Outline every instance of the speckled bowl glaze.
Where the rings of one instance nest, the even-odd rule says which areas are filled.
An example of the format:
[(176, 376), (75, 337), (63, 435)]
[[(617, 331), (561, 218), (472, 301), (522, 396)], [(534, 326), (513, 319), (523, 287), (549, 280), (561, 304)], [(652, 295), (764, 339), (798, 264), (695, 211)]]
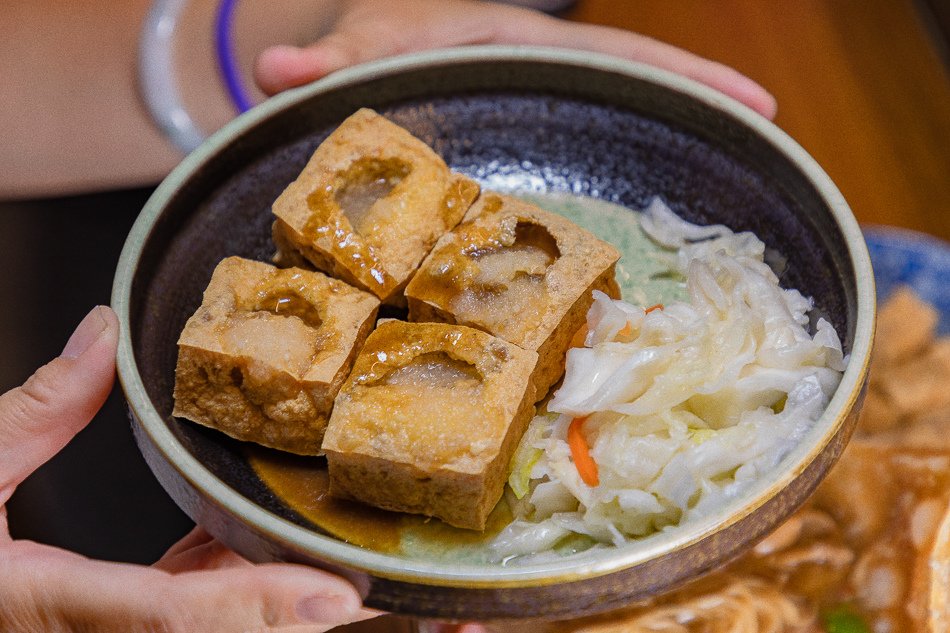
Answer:
[[(451, 619), (558, 618), (606, 611), (671, 588), (738, 555), (774, 528), (806, 499), (841, 452), (852, 429), (866, 376), (874, 319), (874, 288), (867, 248), (846, 203), (824, 172), (798, 145), (765, 119), (709, 88), (653, 68), (591, 54), (552, 49), (477, 47), (412, 55), (353, 68), (306, 87), (276, 97), (229, 124), (185, 160), (156, 190), (131, 232), (118, 267), (112, 300), (123, 326), (117, 365), (140, 447), (159, 480), (180, 506), (209, 532), (253, 561), (297, 561), (335, 570), (356, 582), (370, 607), (419, 616)], [(780, 282), (802, 290), (839, 331), (852, 360), (826, 413), (775, 473), (759, 482), (744, 497), (704, 519), (624, 547), (574, 556), (554, 563), (493, 567), (421, 561), (362, 549), (320, 533), (268, 491), (252, 471), (235, 442), (171, 416), (177, 338), (218, 261), (229, 254), (264, 260), (270, 256), (270, 204), (303, 166), (312, 151), (345, 117), (364, 105), (378, 110), (433, 146), (454, 169), (485, 182), (519, 190), (572, 192), (640, 209), (656, 194), (688, 220), (753, 231), (788, 260)]]

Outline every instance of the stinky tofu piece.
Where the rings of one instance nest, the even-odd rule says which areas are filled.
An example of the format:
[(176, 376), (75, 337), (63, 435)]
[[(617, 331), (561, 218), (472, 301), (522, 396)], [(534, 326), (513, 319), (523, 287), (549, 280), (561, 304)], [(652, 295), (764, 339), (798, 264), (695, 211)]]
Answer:
[(348, 118), (318, 147), (297, 179), (287, 187), (272, 206), (276, 218), (273, 229), (278, 264), (299, 265), (302, 261), (373, 294), (385, 302), (404, 306), (403, 287), (438, 238), (459, 223), (480, 191), (476, 182), (451, 172), (443, 160), (431, 148), (399, 126), (369, 109), (362, 109)]
[(180, 337), (174, 394), (174, 415), (214, 428), (236, 438), (307, 456), (320, 453), (320, 447), (334, 399), (364, 341), (374, 325), (379, 302), (376, 297), (318, 272), (294, 268), (278, 269), (269, 264), (229, 256), (217, 265), (199, 308), (187, 322)]
[(440, 323), (410, 323), (393, 320), (381, 322), (366, 342), (354, 364), (353, 371), (338, 394), (322, 446), (328, 458), (331, 494), (387, 509), (437, 517), (456, 527), (483, 530), (488, 516), (503, 492), (510, 460), (535, 410), (536, 396), (530, 381), (538, 355), (476, 329)]
[(477, 328), (539, 354), (539, 363), (533, 380), (539, 397), (543, 397), (564, 372), (565, 355), (573, 336), (586, 321), (586, 314), (593, 301), (592, 290), (599, 290), (619, 299), (619, 288), (614, 277), (614, 267), (620, 255), (616, 249), (564, 218), (517, 199), (492, 193), (483, 193), (459, 226), (439, 240), (406, 289), (410, 320), (455, 323)]

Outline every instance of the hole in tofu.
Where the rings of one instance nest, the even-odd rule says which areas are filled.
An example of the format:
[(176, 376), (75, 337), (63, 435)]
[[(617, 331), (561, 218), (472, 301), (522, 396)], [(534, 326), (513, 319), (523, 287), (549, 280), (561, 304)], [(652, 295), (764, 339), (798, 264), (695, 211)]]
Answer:
[(560, 255), (556, 241), (543, 226), (526, 222), (518, 222), (515, 231), (515, 239), (511, 245), (477, 252), (472, 255), (479, 267), (479, 273), (475, 281), (487, 289), (504, 290), (520, 279), (527, 278), (539, 282), (548, 269)]
[(421, 354), (360, 390), (351, 409), (347, 441), (376, 447), (387, 452), (396, 461), (413, 461), (424, 471), (436, 466), (455, 463), (459, 459), (469, 459), (471, 455), (485, 449), (486, 423), (483, 407), (483, 378), (475, 366), (441, 351)]
[(479, 268), (470, 286), (462, 290), (450, 303), (453, 312), (499, 336), (511, 340), (519, 338), (519, 333), (537, 326), (547, 305), (547, 292), (545, 286), (545, 274), (560, 255), (556, 240), (543, 226), (527, 222), (518, 222), (515, 231), (515, 238), (511, 245), (478, 252), (471, 255)]
[(277, 288), (260, 293), (257, 302), (251, 310), (255, 312), (268, 312), (278, 316), (299, 318), (307, 326), (315, 330), (320, 329), (323, 323), (322, 317), (316, 307), (293, 290)]
[(480, 383), (482, 378), (480, 373), (472, 364), (452, 358), (444, 352), (432, 352), (417, 356), (407, 364), (397, 368), (381, 379), (378, 384), (409, 386), (421, 388), (443, 388), (448, 389), (477, 387)]
[(379, 201), (387, 197), (411, 172), (411, 166), (404, 161), (393, 159), (388, 160), (369, 159), (358, 161), (337, 175), (338, 184), (334, 189), (334, 198), (342, 213), (347, 217), (354, 231), (362, 234), (373, 221), (372, 207)]
[(296, 283), (291, 275), (288, 279), (279, 278), (266, 280), (251, 295), (237, 299), (236, 309), (219, 333), (220, 344), (227, 354), (257, 359), (256, 369), (245, 374), (245, 381), (259, 384), (267, 381), (263, 367), (271, 367), (275, 371), (284, 371), (296, 376), (302, 376), (312, 366), (317, 355), (332, 342), (333, 330), (325, 327), (321, 310), (290, 284)]

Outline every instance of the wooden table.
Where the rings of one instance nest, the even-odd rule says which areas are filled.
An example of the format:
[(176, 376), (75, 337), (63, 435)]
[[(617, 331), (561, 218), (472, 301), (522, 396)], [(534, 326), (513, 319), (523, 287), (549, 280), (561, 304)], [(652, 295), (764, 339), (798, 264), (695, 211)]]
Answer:
[(778, 100), (779, 112), (775, 122), (815, 157), (842, 191), (857, 218), (864, 223), (890, 224), (927, 232), (950, 241), (950, 70), (939, 57), (936, 43), (912, 0), (792, 0), (582, 0), (566, 15), (571, 19), (631, 29), (734, 67), (770, 90)]

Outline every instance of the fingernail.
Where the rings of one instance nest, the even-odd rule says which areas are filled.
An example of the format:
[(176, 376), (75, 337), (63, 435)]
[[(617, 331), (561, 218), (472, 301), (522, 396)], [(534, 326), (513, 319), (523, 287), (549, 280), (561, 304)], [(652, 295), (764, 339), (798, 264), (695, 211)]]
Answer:
[(102, 306), (95, 306), (80, 323), (70, 337), (61, 353), (61, 357), (69, 359), (75, 359), (84, 353), (108, 327), (108, 323), (101, 314)]
[(351, 622), (358, 612), (360, 606), (352, 600), (339, 596), (316, 595), (301, 599), (296, 606), (298, 617), (307, 622), (333, 624), (341, 624)]

